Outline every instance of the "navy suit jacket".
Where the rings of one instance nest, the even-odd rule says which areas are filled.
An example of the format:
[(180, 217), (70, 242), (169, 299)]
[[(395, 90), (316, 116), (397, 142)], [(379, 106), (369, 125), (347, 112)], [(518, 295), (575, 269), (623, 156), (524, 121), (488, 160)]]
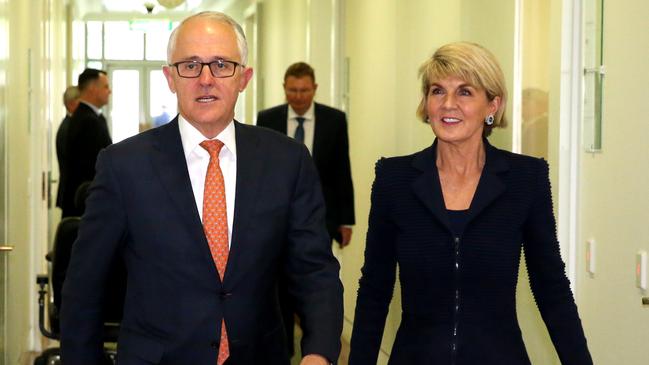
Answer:
[(332, 254), (324, 223), (325, 207), (316, 171), (305, 147), (273, 131), (234, 122), (237, 150), (237, 172), (234, 221), (229, 258), (223, 283), (219, 278), (208, 247), (193, 195), (178, 127), (178, 120), (106, 148), (98, 157), (96, 177), (92, 186), (64, 286), (61, 319), (63, 361), (67, 365), (98, 364), (101, 353), (101, 310), (104, 299), (99, 289), (105, 286), (111, 258), (117, 255), (124, 260), (129, 275), (118, 346), (119, 364), (214, 364), (217, 358), (221, 321), (227, 323), (232, 365), (288, 364), (283, 327), (277, 301), (276, 282), (280, 272), (289, 277), (289, 290), (294, 297), (305, 328), (303, 353), (317, 353), (333, 360), (338, 356), (342, 326), (342, 286), (338, 276), (339, 266)]
[(377, 162), (364, 263), (357, 301), (351, 344), (350, 365), (375, 365), (395, 281), (395, 270), (398, 263), (401, 288), (402, 318), (391, 353), (389, 364), (530, 365), (517, 320), (515, 298), (521, 250), (523, 246), (533, 294), (562, 364), (592, 364), (581, 324), (565, 272), (556, 235), (547, 165), (545, 161), (500, 150), (490, 146), (485, 138), (486, 162), (468, 213), (468, 221), (462, 235), (453, 233), (444, 202), (436, 164), (436, 144), (412, 155), (381, 160)]
[(65, 185), (65, 180), (67, 176), (66, 169), (66, 164), (67, 160), (66, 156), (67, 138), (71, 116), (67, 115), (60, 124), (56, 134), (56, 151), (59, 168), (59, 181), (56, 200), (56, 207), (63, 208), (63, 188)]
[[(355, 223), (354, 201), (349, 154), (349, 147), (346, 116), (344, 112), (315, 102), (314, 106), (315, 122), (314, 137), (312, 155), (320, 177), (327, 210), (327, 227), (332, 237), (340, 241), (340, 234), (337, 228), (342, 225), (351, 225)], [(258, 112), (257, 125), (275, 130), (283, 134), (287, 134), (288, 103)]]
[(77, 189), (83, 182), (92, 181), (95, 175), (95, 165), (97, 157), (100, 151), (112, 143), (104, 117), (96, 114), (94, 110), (84, 103), (80, 103), (70, 119), (65, 137), (64, 170), (64, 177), (61, 182), (63, 198), (61, 206), (64, 216), (79, 216), (84, 212), (79, 208), (75, 206), (75, 196)]

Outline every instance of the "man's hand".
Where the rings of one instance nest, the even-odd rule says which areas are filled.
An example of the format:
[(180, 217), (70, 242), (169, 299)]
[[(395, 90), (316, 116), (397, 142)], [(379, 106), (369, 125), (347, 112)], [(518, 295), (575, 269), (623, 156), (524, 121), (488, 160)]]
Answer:
[(339, 225), (338, 230), (341, 234), (341, 238), (340, 247), (343, 248), (347, 246), (350, 242), (352, 234), (352, 228), (347, 226), (340, 226)]
[(330, 364), (328, 360), (322, 356), (314, 354), (310, 354), (305, 356), (304, 356), (300, 364), (301, 365), (328, 365)]

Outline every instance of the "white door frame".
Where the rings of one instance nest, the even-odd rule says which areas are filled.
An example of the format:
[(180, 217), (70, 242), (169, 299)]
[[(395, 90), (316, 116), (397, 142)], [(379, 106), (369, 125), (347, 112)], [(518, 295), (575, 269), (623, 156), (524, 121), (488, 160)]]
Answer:
[(582, 0), (562, 0), (561, 67), (560, 94), (560, 120), (558, 208), (558, 236), (561, 243), (561, 253), (566, 265), (566, 272), (571, 283), (572, 291), (576, 291), (578, 261), (579, 233), (579, 203), (581, 136), (582, 104), (582, 12)]

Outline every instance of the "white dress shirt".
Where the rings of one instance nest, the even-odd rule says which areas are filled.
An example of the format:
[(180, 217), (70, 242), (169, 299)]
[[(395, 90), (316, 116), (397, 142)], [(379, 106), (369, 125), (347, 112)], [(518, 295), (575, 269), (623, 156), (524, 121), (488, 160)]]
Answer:
[[(301, 117), (306, 118), (303, 124), (304, 132), (304, 144), (308, 149), (312, 156), (313, 154), (313, 146), (315, 125), (314, 104), (313, 102), (308, 110)], [(293, 138), (298, 125), (296, 118), (300, 116), (293, 109), (289, 104), (288, 108), (287, 127), (287, 135)]]
[[(178, 121), (180, 134), (192, 188), (194, 195), (197, 208), (201, 221), (203, 216), (203, 201), (205, 180), (210, 157), (209, 153), (199, 144), (207, 139), (192, 125), (179, 115)], [(225, 186), (228, 232), (228, 245), (230, 248), (231, 244), (236, 187), (236, 148), (235, 129), (234, 122), (230, 122), (226, 128), (218, 135), (214, 138), (219, 140), (225, 144), (219, 154), (219, 164), (223, 175)]]

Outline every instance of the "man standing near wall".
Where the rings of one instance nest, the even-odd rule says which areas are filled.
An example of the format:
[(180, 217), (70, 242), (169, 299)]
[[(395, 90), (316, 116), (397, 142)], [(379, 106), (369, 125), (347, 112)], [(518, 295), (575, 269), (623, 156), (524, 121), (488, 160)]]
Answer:
[[(318, 86), (315, 82), (315, 73), (311, 66), (303, 62), (297, 62), (288, 67), (285, 73), (283, 85), (287, 103), (259, 112), (256, 125), (269, 128), (292, 137), (305, 144), (311, 153), (319, 174), (325, 199), (327, 228), (331, 238), (336, 240), (342, 248), (349, 244), (352, 232), (351, 226), (355, 223), (353, 188), (350, 165), (346, 115), (342, 111), (314, 102), (314, 97)], [(293, 352), (293, 306), (285, 290), (280, 287), (280, 296), (289, 343), (289, 350)]]
[(80, 95), (79, 90), (76, 86), (68, 86), (63, 95), (63, 102), (66, 109), (66, 115), (60, 124), (56, 136), (56, 150), (59, 169), (59, 181), (56, 202), (56, 207), (63, 208), (63, 186), (65, 185), (66, 173), (66, 161), (67, 161), (65, 153), (66, 151), (68, 130), (70, 121), (72, 115), (79, 105), (79, 99)]
[(105, 118), (101, 112), (101, 108), (107, 104), (111, 93), (107, 72), (90, 68), (85, 70), (78, 76), (78, 86), (80, 93), (80, 104), (73, 114), (70, 121), (67, 137), (67, 145), (65, 149), (65, 160), (66, 176), (63, 188), (62, 217), (82, 215), (81, 210), (74, 205), (76, 189), (84, 182), (93, 180), (95, 173), (95, 163), (98, 155), (101, 150), (112, 143)]

